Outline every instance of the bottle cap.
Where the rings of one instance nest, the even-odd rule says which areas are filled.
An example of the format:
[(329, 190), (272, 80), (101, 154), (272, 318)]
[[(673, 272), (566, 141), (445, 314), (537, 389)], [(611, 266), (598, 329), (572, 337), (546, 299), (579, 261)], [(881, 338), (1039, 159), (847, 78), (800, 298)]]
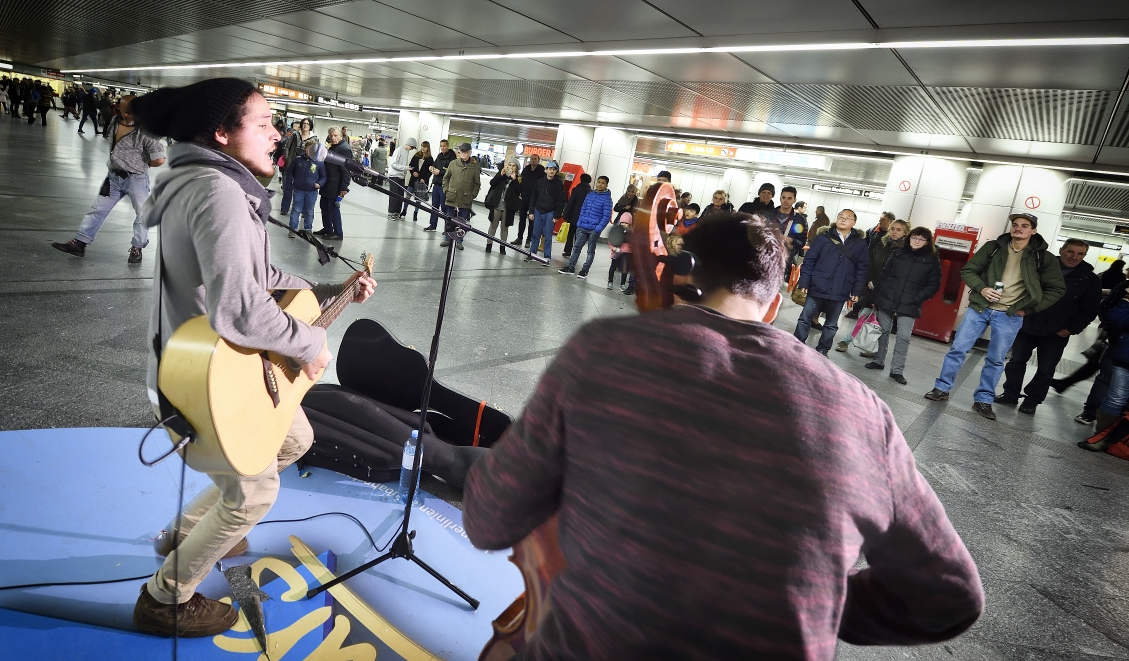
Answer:
[(419, 434), (418, 430), (412, 430), (412, 434), (411, 434), (413, 439), (418, 439)]

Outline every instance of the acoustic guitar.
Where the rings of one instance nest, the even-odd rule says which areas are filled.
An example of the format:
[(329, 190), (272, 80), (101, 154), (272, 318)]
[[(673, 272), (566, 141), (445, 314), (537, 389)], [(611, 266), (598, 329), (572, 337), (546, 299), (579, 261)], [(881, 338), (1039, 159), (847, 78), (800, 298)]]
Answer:
[[(682, 218), (674, 188), (669, 183), (661, 182), (650, 186), (642, 205), (633, 211), (632, 232), (626, 240), (630, 242), (636, 295), (636, 306), (641, 313), (670, 307), (675, 303), (675, 295), (686, 301), (696, 301), (702, 293), (690, 283), (678, 281), (693, 269), (695, 258), (671, 241), (666, 229)], [(550, 611), (549, 594), (553, 578), (568, 566), (559, 546), (559, 518), (554, 514), (514, 547), (510, 559), (522, 572), (526, 590), (492, 622), (493, 634), (480, 654), (479, 661), (507, 661), (523, 650)], [(609, 236), (609, 241), (625, 242), (622, 232), (617, 240)]]
[[(158, 375), (158, 387), (196, 431), (195, 441), (186, 451), (186, 462), (200, 472), (256, 475), (267, 469), (278, 453), (305, 394), (316, 382), (303, 374), (298, 363), (290, 358), (271, 352), (236, 346), (223, 339), (212, 327), (206, 314), (187, 320), (172, 334), (162, 354)], [(359, 287), (359, 274), (355, 274), (346, 282), (343, 290), (323, 312), (312, 291), (306, 289), (276, 290), (271, 294), (285, 313), (302, 322), (325, 329), (333, 323), (355, 297)], [(374, 258), (368, 254), (363, 260), (363, 273), (371, 275)]]

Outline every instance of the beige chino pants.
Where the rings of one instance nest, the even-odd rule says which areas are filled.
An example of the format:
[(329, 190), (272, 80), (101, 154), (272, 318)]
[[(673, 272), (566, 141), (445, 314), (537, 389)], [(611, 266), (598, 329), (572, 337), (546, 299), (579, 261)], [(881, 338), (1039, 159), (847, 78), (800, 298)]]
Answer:
[[(159, 602), (166, 604), (183, 603), (189, 600), (220, 558), (237, 543), (268, 513), (275, 501), (280, 487), (279, 473), (304, 455), (313, 443), (313, 430), (300, 407), (274, 463), (260, 474), (248, 477), (229, 474), (208, 474), (214, 484), (204, 489), (183, 509), (180, 533), (187, 535), (179, 546), (179, 553), (169, 553), (163, 565), (147, 584), (148, 593)], [(167, 526), (170, 547), (175, 533), (176, 517)]]

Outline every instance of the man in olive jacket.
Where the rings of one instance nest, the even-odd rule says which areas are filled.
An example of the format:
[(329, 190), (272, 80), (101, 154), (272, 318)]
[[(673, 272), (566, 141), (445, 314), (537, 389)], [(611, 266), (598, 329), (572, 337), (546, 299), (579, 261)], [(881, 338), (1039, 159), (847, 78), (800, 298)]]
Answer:
[(1012, 231), (984, 244), (961, 270), (963, 281), (970, 287), (969, 306), (964, 318), (957, 330), (950, 350), (946, 355), (934, 388), (924, 396), (933, 401), (946, 401), (958, 372), (977, 339), (990, 327), (992, 333), (979, 384), (974, 394), (973, 410), (988, 419), (995, 420), (996, 416), (992, 409), (996, 388), (1003, 371), (1005, 357), (1022, 325), (1026, 314), (1044, 311), (1066, 294), (1065, 282), (1057, 258), (1047, 250), (1048, 243), (1036, 232), (1038, 218), (1031, 214), (1014, 214), (1009, 217)]
[[(447, 207), (454, 209), (459, 217), (469, 222), (472, 204), (479, 193), (481, 185), (481, 168), (477, 160), (471, 157), (471, 145), (463, 142), (459, 148), (456, 160), (450, 163), (445, 172), (442, 186)], [(445, 239), (440, 245), (445, 248), (453, 237), (457, 241), (457, 249), (463, 250), (463, 236), (455, 231), (453, 225), (447, 224)]]

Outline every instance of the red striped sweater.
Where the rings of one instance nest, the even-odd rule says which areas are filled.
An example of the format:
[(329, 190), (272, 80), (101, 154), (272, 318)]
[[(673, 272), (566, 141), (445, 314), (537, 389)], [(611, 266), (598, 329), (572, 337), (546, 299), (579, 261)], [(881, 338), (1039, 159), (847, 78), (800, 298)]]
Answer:
[[(466, 482), (464, 524), (471, 541), (480, 548), (501, 549), (515, 544), (555, 511), (560, 513), (560, 543), (568, 565), (551, 586), (552, 612), (522, 659), (833, 659), (837, 637), (856, 644), (913, 644), (946, 640), (968, 629), (982, 611), (983, 595), (976, 567), (931, 488), (916, 470), (913, 457), (888, 408), (871, 390), (789, 335), (767, 324), (736, 321), (700, 307), (683, 306), (637, 317), (594, 320), (579, 330), (547, 369), (525, 411), (487, 457), (474, 466)], [(852, 568), (863, 551), (870, 567), (854, 574)]]

